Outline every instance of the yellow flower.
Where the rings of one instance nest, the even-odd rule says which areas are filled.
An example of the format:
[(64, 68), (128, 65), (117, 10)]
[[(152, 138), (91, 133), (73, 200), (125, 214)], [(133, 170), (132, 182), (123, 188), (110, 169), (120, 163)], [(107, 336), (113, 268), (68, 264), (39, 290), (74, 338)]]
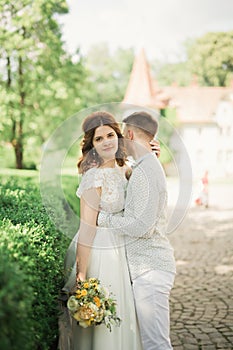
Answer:
[(91, 289), (97, 291), (98, 287), (98, 283), (97, 282), (93, 282), (90, 287)]
[(87, 295), (87, 291), (84, 289), (82, 290), (81, 291), (81, 296), (86, 296)]
[(82, 294), (80, 290), (77, 290), (76, 294), (76, 298), (79, 299), (82, 297)]
[(89, 283), (87, 282), (85, 282), (83, 286), (84, 286), (85, 289), (88, 289), (89, 287)]
[(96, 278), (89, 278), (89, 282), (92, 283), (96, 282)]
[(95, 303), (98, 308), (102, 305), (101, 304), (99, 297), (96, 296), (93, 298)]

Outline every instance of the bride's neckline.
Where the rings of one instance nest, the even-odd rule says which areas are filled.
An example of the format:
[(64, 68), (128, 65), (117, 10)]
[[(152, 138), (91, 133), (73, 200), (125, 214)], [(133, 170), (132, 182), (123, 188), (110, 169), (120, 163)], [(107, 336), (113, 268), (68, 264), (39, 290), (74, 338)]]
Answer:
[(114, 169), (118, 168), (118, 166), (115, 162), (114, 166), (100, 166), (96, 168), (98, 169)]
[(109, 169), (113, 170), (117, 169), (116, 165), (115, 167), (97, 167), (97, 169), (102, 170), (111, 170)]

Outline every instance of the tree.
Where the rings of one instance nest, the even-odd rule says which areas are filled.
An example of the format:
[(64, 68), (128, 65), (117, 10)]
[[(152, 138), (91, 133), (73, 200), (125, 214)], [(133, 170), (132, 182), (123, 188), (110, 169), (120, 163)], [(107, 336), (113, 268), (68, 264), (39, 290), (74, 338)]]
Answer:
[(36, 139), (41, 143), (46, 139), (53, 128), (81, 106), (79, 87), (85, 76), (81, 58), (75, 63), (72, 58), (64, 52), (60, 29), (55, 16), (69, 12), (66, 1), (60, 0), (30, 0), (14, 1), (0, 0), (0, 10), (2, 15), (0, 22), (0, 57), (2, 70), (0, 86), (1, 118), (0, 132), (5, 140), (10, 142), (14, 148), (16, 161), (16, 168), (23, 169), (23, 157), (27, 140), (34, 144)]
[(214, 32), (208, 33), (196, 40), (193, 45), (188, 48), (188, 58), (190, 63), (190, 67), (193, 74), (197, 75), (200, 84), (210, 86), (227, 86), (229, 83), (233, 73), (233, 57), (232, 53), (233, 37), (233, 30), (228, 32)]
[(159, 120), (159, 133), (158, 135), (160, 139), (161, 143), (161, 153), (160, 160), (162, 164), (169, 164), (172, 160), (172, 155), (168, 147), (170, 145), (170, 141), (174, 131), (174, 129), (177, 125), (177, 120), (176, 111), (173, 107), (168, 107), (168, 108), (160, 110), (160, 114), (161, 116)]
[(89, 81), (90, 87), (88, 98), (90, 104), (95, 104), (111, 102), (121, 102), (123, 99), (132, 67), (134, 57), (134, 53), (132, 49), (126, 49), (118, 48), (115, 52), (111, 53), (107, 44), (105, 43), (100, 43), (100, 44), (92, 46), (88, 52), (86, 58), (86, 66), (89, 71), (90, 77)]
[(155, 77), (156, 75), (156, 79), (157, 79), (160, 86), (169, 86), (175, 83), (179, 86), (186, 86), (190, 84), (192, 77), (187, 61), (183, 62), (171, 63), (166, 63), (156, 62), (152, 63), (152, 72)]

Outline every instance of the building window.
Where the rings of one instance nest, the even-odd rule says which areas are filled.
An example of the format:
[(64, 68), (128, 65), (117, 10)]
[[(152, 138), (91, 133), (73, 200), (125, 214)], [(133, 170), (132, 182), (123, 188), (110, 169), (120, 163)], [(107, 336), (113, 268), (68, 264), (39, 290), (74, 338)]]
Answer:
[(203, 161), (203, 149), (197, 149), (196, 156), (196, 160), (199, 164), (200, 163)]
[(222, 163), (223, 151), (221, 150), (219, 150), (217, 154), (217, 161), (220, 163)]
[(219, 135), (221, 136), (223, 133), (223, 128), (221, 127), (219, 127)]
[(226, 153), (226, 160), (227, 162), (231, 162), (232, 160), (232, 154), (233, 154), (232, 150), (228, 150)]
[(229, 125), (226, 130), (226, 134), (227, 136), (231, 136), (231, 128)]

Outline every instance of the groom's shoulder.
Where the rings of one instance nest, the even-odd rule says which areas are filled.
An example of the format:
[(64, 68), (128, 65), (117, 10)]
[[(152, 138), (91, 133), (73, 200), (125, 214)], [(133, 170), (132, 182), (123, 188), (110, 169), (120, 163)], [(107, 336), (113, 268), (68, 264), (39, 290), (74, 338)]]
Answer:
[(157, 156), (152, 153), (147, 157), (146, 157), (142, 163), (142, 167), (145, 169), (152, 171), (158, 171), (162, 173), (164, 173), (163, 167), (162, 166)]
[(166, 180), (165, 172), (161, 163), (155, 154), (151, 154), (151, 156), (146, 158), (144, 164), (141, 165), (143, 165), (143, 169), (147, 176), (152, 178), (154, 180), (152, 181), (160, 182), (164, 183)]
[(157, 169), (160, 169), (160, 166), (157, 159), (153, 155), (149, 155), (142, 160), (134, 167), (133, 166), (132, 177), (136, 177), (145, 175), (147, 176), (151, 174), (153, 177), (153, 175)]

